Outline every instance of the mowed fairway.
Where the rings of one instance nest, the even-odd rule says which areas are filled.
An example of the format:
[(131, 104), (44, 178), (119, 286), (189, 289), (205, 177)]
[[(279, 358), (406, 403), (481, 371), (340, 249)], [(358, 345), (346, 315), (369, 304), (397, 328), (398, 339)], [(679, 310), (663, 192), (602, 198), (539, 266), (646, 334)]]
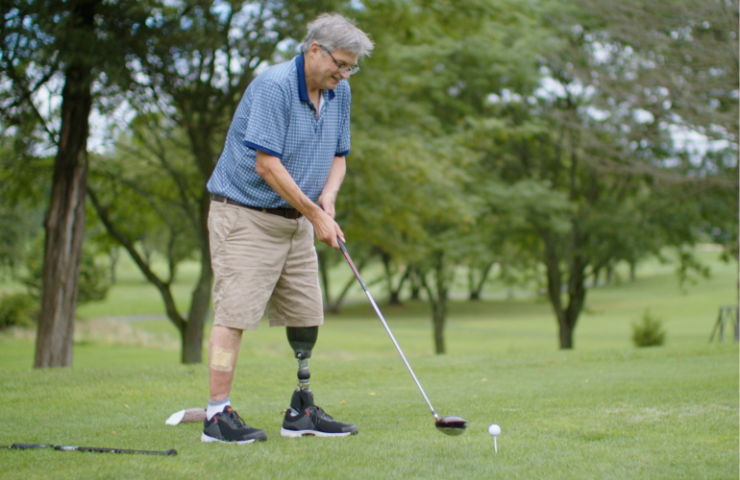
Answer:
[[(178, 365), (176, 338), (165, 321), (132, 322), (109, 339), (91, 333), (76, 346), (74, 368), (39, 371), (29, 370), (34, 348), (28, 340), (5, 334), (0, 339), (0, 444), (31, 442), (153, 450), (178, 449), (178, 457), (44, 451), (0, 451), (0, 478), (251, 478), (362, 479), (366, 478), (677, 479), (738, 479), (738, 347), (729, 331), (724, 343), (707, 343), (720, 305), (736, 304), (737, 264), (712, 263), (713, 277), (680, 290), (670, 267), (646, 267), (635, 282), (590, 290), (585, 313), (577, 329), (575, 351), (558, 351), (555, 324), (547, 304), (532, 298), (452, 303), (447, 332), (447, 355), (433, 355), (428, 310), (423, 303), (394, 308), (382, 307), (395, 334), (440, 415), (459, 415), (470, 421), (466, 434), (448, 438), (435, 430), (431, 414), (378, 321), (363, 302), (347, 307), (340, 317), (328, 317), (311, 361), (312, 383), (318, 403), (337, 418), (357, 424), (361, 432), (354, 437), (285, 439), (279, 436), (283, 411), (295, 384), (296, 364), (282, 330), (264, 327), (245, 335), (231, 402), (248, 423), (267, 430), (268, 442), (243, 446), (200, 444), (200, 424), (165, 426), (164, 419), (179, 409), (204, 406), (207, 395), (207, 367)], [(666, 346), (638, 350), (630, 344), (631, 326), (647, 308), (663, 319), (668, 334)], [(502, 427), (497, 455), (486, 429), (494, 421)]]

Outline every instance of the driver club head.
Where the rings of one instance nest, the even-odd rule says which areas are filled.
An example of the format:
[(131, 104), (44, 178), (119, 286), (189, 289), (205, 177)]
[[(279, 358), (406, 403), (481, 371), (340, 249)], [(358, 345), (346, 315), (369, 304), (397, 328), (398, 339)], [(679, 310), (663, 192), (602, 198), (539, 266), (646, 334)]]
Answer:
[(461, 417), (455, 416), (447, 416), (435, 421), (435, 427), (441, 432), (447, 435), (453, 436), (457, 436), (463, 434), (465, 430), (467, 425), (467, 421)]

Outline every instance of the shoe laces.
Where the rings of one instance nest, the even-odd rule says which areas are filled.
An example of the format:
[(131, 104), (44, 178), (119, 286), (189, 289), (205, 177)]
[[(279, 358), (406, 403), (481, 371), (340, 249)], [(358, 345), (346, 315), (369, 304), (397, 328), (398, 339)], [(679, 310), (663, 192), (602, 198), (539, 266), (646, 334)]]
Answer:
[(333, 417), (332, 417), (325, 412), (322, 408), (316, 405), (312, 405), (307, 408), (308, 412), (312, 414), (321, 419), (333, 420)]
[(230, 409), (222, 415), (221, 415), (229, 426), (239, 428), (247, 426), (245, 422), (241, 418), (235, 410)]

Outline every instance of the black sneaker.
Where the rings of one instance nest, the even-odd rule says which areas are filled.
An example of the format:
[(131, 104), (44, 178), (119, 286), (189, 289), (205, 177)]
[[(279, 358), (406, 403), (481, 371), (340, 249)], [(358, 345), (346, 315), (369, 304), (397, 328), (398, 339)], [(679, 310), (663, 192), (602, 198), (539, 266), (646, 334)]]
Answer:
[(226, 406), (221, 413), (215, 414), (211, 420), (206, 419), (204, 422), (204, 429), (200, 441), (208, 443), (214, 442), (244, 444), (252, 443), (256, 441), (266, 441), (267, 437), (263, 430), (253, 428), (246, 424), (230, 406)]
[(340, 437), (358, 434), (358, 428), (352, 424), (346, 424), (335, 420), (313, 402), (313, 393), (309, 390), (303, 390), (297, 389), (293, 394), (290, 408), (286, 411), (283, 426), (280, 434), (285, 437), (315, 436), (324, 437)]

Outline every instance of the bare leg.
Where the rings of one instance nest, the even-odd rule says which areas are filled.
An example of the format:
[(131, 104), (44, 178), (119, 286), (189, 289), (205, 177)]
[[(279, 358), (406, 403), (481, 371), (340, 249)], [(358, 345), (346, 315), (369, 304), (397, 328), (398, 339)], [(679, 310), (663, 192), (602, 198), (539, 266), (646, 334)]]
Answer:
[(210, 401), (215, 402), (221, 401), (229, 396), (234, 375), (234, 371), (240, 347), (242, 335), (242, 331), (228, 327), (218, 326), (214, 326), (210, 335), (209, 348), (209, 373)]

